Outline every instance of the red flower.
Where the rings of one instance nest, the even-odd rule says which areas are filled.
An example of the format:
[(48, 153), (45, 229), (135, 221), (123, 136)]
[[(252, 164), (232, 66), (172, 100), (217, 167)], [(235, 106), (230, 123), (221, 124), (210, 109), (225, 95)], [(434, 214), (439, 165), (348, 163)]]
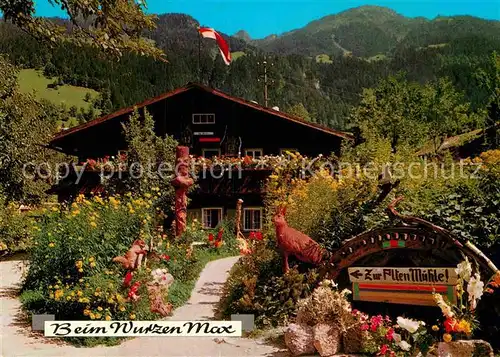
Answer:
[(254, 231), (251, 231), (249, 235), (249, 239), (255, 239), (256, 236)]
[(129, 287), (133, 276), (133, 273), (130, 271), (128, 271), (125, 276), (123, 283), (123, 284), (125, 287)]
[(96, 161), (92, 159), (88, 159), (87, 162), (87, 163), (90, 168), (94, 168), (97, 162)]
[(369, 325), (365, 323), (366, 324), (362, 324), (360, 328), (361, 328), (362, 331), (367, 331), (369, 329)]
[(386, 336), (385, 336), (388, 341), (392, 341), (394, 338), (394, 334), (395, 332), (393, 328), (389, 328), (388, 332), (387, 330)]
[(170, 256), (165, 254), (164, 254), (160, 256), (162, 257), (161, 258), (167, 261), (170, 260)]
[(452, 318), (447, 318), (444, 323), (445, 331), (448, 333), (452, 332), (456, 332), (457, 324), (458, 326), (456, 319)]
[(141, 284), (140, 282), (137, 282), (133, 284), (128, 293), (128, 297), (133, 301), (137, 301), (138, 300), (140, 296), (138, 295), (137, 294), (139, 288)]
[(370, 327), (371, 331), (376, 332), (379, 327), (383, 324), (383, 317), (380, 315), (376, 316), (373, 316), (370, 321), (371, 326)]
[(211, 233), (209, 233), (208, 239), (211, 243), (214, 239), (214, 235)]
[(383, 345), (381, 346), (378, 354), (380, 356), (386, 356), (387, 353), (391, 352), (388, 346), (388, 345), (383, 344), (385, 345)]
[(259, 239), (259, 241), (263, 239), (263, 236), (261, 232), (259, 231), (260, 232), (256, 232), (255, 236), (258, 241)]
[(243, 163), (247, 165), (252, 163), (253, 158), (249, 156), (245, 156), (243, 160)]
[(219, 229), (217, 237), (217, 240), (220, 241), (222, 240), (223, 232), (223, 228)]

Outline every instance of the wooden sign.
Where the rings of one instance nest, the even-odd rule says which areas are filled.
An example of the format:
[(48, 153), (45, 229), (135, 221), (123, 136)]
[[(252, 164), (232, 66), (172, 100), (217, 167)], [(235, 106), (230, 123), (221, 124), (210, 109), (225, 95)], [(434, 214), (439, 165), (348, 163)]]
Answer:
[(207, 136), (214, 135), (214, 132), (194, 132), (194, 135), (197, 136)]
[(363, 267), (355, 268), (348, 268), (349, 278), (353, 284), (353, 299), (360, 301), (383, 302), (388, 303), (433, 306), (437, 306), (432, 294), (437, 293), (441, 294), (449, 301), (455, 303), (456, 299), (455, 287), (457, 282), (457, 276), (454, 268), (389, 268), (379, 267), (373, 268)]
[(434, 284), (457, 285), (457, 276), (454, 268), (396, 268), (374, 267), (354, 267), (348, 269), (349, 277), (352, 282), (381, 282), (390, 283), (413, 284)]

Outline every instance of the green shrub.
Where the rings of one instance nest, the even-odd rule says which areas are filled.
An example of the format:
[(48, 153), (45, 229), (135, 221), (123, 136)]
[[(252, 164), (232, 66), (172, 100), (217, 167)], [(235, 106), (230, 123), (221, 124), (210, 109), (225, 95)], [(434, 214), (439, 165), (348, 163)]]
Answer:
[[(58, 319), (81, 319), (92, 314), (97, 319), (104, 319), (108, 316), (118, 319), (124, 319), (135, 313), (136, 307), (131, 304), (125, 304), (126, 292), (120, 289), (124, 273), (119, 265), (112, 262), (113, 258), (126, 252), (134, 240), (141, 238), (147, 241), (152, 237), (154, 224), (151, 199), (116, 196), (105, 200), (99, 197), (88, 200), (80, 197), (68, 210), (56, 208), (42, 216), (35, 229), (34, 242), (30, 252), (30, 267), (23, 288), (23, 300), (27, 309), (56, 314)], [(146, 318), (148, 314), (141, 311), (137, 312), (139, 318)], [(42, 305), (40, 295), (44, 297)], [(29, 298), (36, 295), (37, 299)]]
[(281, 257), (277, 253), (274, 241), (264, 240), (255, 242), (253, 254), (242, 257), (232, 269), (223, 290), (223, 294), (217, 309), (219, 318), (227, 318), (232, 314), (256, 314), (255, 324), (261, 328), (283, 325), (294, 315), (297, 301), (307, 296), (315, 286), (318, 280), (318, 276), (314, 270), (304, 273), (292, 268), (289, 273), (282, 275)]
[(6, 205), (1, 196), (0, 197), (0, 255), (11, 254), (19, 251), (23, 251), (27, 250), (31, 243), (34, 221), (34, 220), (29, 213), (22, 213), (18, 211), (17, 206), (13, 203)]

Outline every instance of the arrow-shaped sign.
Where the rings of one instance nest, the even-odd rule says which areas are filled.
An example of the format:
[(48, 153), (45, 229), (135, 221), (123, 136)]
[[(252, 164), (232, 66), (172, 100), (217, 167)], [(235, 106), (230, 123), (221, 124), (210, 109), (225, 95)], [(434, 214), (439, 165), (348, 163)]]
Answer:
[(359, 279), (362, 275), (363, 277), (363, 273), (362, 273), (358, 270), (351, 272), (350, 275), (357, 279)]

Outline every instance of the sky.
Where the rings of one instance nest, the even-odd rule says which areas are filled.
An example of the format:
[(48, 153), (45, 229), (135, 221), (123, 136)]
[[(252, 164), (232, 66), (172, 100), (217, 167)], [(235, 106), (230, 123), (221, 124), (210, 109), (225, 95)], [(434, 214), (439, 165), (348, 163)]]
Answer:
[[(200, 22), (202, 26), (208, 26), (230, 35), (242, 29), (246, 30), (252, 38), (257, 39), (272, 34), (278, 34), (305, 26), (308, 23), (327, 15), (334, 14), (355, 7), (366, 5), (386, 6), (407, 17), (416, 17), (421, 16), (431, 19), (437, 16), (470, 15), (487, 19), (500, 20), (500, 0), (396, 0), (376, 1), (368, 0), (362, 1), (352, 0), (222, 0), (147, 0), (148, 8), (147, 12), (156, 14), (167, 13), (183, 13), (191, 15)], [(58, 8), (51, 6), (48, 0), (35, 0), (37, 15), (42, 16), (64, 16)]]

